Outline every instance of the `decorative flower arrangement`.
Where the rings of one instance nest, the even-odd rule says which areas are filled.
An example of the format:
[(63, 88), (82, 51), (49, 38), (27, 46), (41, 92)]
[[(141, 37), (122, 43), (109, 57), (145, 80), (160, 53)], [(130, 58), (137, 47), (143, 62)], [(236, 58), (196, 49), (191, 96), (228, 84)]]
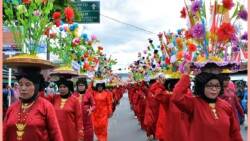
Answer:
[(5, 0), (3, 4), (5, 16), (4, 19), (5, 19), (4, 23), (10, 30), (13, 33), (15, 42), (17, 47), (22, 49), (22, 52), (28, 54), (33, 54), (33, 55), (37, 54), (37, 48), (39, 47), (44, 31), (45, 28), (50, 25), (50, 17), (49, 15), (53, 8), (53, 0), (25, 0), (9, 1)]
[[(53, 18), (53, 22), (55, 26), (50, 27), (50, 28), (47, 34), (50, 38), (49, 42), (50, 41), (51, 45), (49, 49), (50, 49), (50, 51), (56, 55), (58, 55), (64, 65), (71, 65), (72, 61), (82, 61), (84, 54), (86, 57), (86, 55), (90, 56), (95, 53), (91, 44), (97, 41), (96, 39), (90, 40), (88, 39), (88, 35), (86, 34), (81, 34), (80, 36), (80, 29), (78, 24), (73, 22), (74, 18), (74, 13), (72, 8), (67, 6), (64, 10), (64, 14), (61, 14), (61, 13), (57, 11), (53, 13), (52, 18)], [(64, 24), (62, 21), (62, 15), (64, 15), (67, 23)]]
[[(109, 69), (117, 62), (112, 58), (106, 59), (107, 58), (103, 53), (103, 47), (98, 46), (96, 50), (93, 45), (97, 42), (99, 42), (96, 36), (94, 35), (89, 36), (88, 34), (82, 32), (78, 24), (74, 22), (74, 13), (72, 7), (66, 7), (63, 14), (57, 11), (52, 14), (54, 26), (53, 25), (47, 35), (51, 37), (53, 35), (50, 41), (51, 45), (49, 49), (53, 54), (58, 55), (62, 62), (63, 66), (67, 66), (71, 69), (72, 63), (77, 63), (80, 67), (80, 73), (85, 73), (99, 71), (103, 73), (107, 73), (108, 67)], [(62, 15), (64, 15), (67, 23), (63, 24), (62, 20)]]
[[(236, 26), (239, 26), (238, 20), (247, 21), (247, 12), (245, 9), (244, 5), (240, 4), (240, 2), (236, 2), (232, 0), (216, 0), (208, 6), (205, 0), (184, 0), (185, 6), (181, 11), (181, 18), (187, 18), (189, 22), (188, 25), (190, 26), (186, 32), (186, 42), (189, 42), (188, 49), (194, 51), (191, 55), (192, 60), (198, 68), (202, 67), (208, 62), (215, 62), (219, 66), (224, 66), (228, 64), (234, 64), (240, 62), (236, 62), (232, 59), (234, 55), (237, 47), (240, 51), (242, 40), (243, 40), (241, 30)], [(233, 50), (230, 52), (228, 51)]]

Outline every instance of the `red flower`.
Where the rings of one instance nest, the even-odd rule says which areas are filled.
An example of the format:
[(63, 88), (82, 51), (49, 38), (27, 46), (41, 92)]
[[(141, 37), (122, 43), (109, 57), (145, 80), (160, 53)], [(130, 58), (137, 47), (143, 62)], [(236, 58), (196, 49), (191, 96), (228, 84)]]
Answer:
[(192, 52), (196, 51), (197, 48), (196, 45), (193, 44), (193, 43), (189, 43), (191, 44), (188, 44), (188, 49), (191, 53)]
[(54, 20), (62, 18), (61, 17), (61, 13), (59, 12), (54, 12), (52, 16)]
[(84, 52), (84, 58), (87, 58), (89, 55), (87, 51), (85, 54)]
[(223, 0), (222, 3), (223, 3), (223, 7), (229, 10), (234, 6), (234, 4), (232, 0)]
[(166, 64), (170, 64), (170, 60), (167, 56), (165, 59), (165, 62)]
[(52, 17), (54, 20), (55, 25), (58, 27), (60, 26), (61, 22), (61, 13), (59, 12), (54, 12), (52, 16)]
[(224, 42), (230, 40), (233, 36), (235, 33), (235, 28), (229, 23), (222, 23), (222, 24), (219, 28), (217, 33), (218, 37), (218, 41)]
[(186, 8), (184, 6), (183, 8), (180, 12), (181, 14), (181, 18), (186, 18), (187, 13), (186, 12)]
[(66, 7), (64, 10), (65, 17), (67, 22), (70, 24), (74, 23), (73, 22), (74, 16), (74, 10), (70, 7)]
[(31, 0), (23, 0), (21, 1), (25, 4), (30, 4), (31, 2)]
[(185, 31), (185, 38), (188, 39), (192, 38), (192, 34), (188, 31)]

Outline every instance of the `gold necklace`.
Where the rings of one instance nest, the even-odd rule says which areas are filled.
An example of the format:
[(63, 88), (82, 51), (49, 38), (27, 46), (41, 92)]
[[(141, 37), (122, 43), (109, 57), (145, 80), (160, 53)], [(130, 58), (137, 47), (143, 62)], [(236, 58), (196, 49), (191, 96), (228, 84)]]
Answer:
[(213, 114), (214, 114), (214, 118), (217, 119), (219, 119), (217, 112), (215, 103), (210, 103), (209, 106), (210, 107)]
[(60, 108), (63, 109), (65, 104), (67, 100), (68, 99), (61, 98)]
[(23, 138), (24, 132), (25, 134), (25, 129), (27, 124), (26, 122), (28, 111), (26, 110), (34, 104), (34, 100), (31, 104), (23, 103), (21, 105), (20, 112), (18, 114), (18, 122), (16, 124), (17, 132), (16, 130), (17, 140), (22, 140)]

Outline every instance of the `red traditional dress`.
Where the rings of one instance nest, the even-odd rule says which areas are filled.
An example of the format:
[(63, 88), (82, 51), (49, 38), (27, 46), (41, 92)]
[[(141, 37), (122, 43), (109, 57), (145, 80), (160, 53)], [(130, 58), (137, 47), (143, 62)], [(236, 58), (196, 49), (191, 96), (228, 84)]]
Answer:
[(73, 95), (77, 97), (78, 98), (80, 103), (81, 103), (81, 107), (83, 118), (84, 135), (84, 141), (92, 141), (94, 140), (94, 136), (93, 125), (91, 117), (91, 113), (88, 112), (91, 111), (95, 109), (95, 104), (93, 96), (92, 96), (90, 91), (88, 91), (84, 94), (80, 94), (77, 92), (76, 91)]
[[(3, 125), (3, 141), (21, 141), (19, 140), (18, 139), (17, 132), (22, 133), (23, 131), (23, 133), (22, 137), (20, 134), (19, 138), (23, 141), (63, 141), (62, 134), (61, 132), (53, 105), (46, 100), (40, 97), (38, 97), (34, 102), (25, 112), (21, 112), (21, 102), (19, 101), (16, 102), (11, 105), (8, 110), (6, 114)], [(23, 123), (26, 125), (23, 130), (22, 130), (20, 126), (18, 131), (17, 126), (17, 125), (19, 122)]]
[(147, 133), (148, 137), (150, 135), (154, 135), (155, 138), (155, 136), (156, 126), (158, 118), (159, 112), (159, 102), (155, 99), (155, 95), (157, 95), (163, 92), (165, 89), (164, 85), (158, 82), (156, 82), (152, 85), (150, 86), (149, 91), (147, 95), (146, 105), (144, 121), (145, 126)]
[(46, 98), (54, 105), (54, 107), (56, 112), (57, 118), (59, 122), (59, 125), (61, 129), (64, 141), (78, 141), (83, 138), (83, 119), (79, 101), (76, 96), (70, 96), (66, 99), (60, 97), (62, 96), (58, 95), (51, 95)]
[(242, 141), (242, 137), (241, 137), (239, 124), (234, 114), (232, 107), (228, 103), (218, 97), (215, 104), (210, 104), (208, 103), (200, 97), (189, 97), (184, 95), (187, 91), (190, 85), (190, 79), (188, 75), (183, 75), (179, 82), (176, 85), (174, 89), (173, 101), (180, 110), (188, 114), (190, 118), (190, 124), (189, 141)]
[(112, 98), (110, 94), (108, 92), (104, 91), (101, 92), (93, 91), (93, 95), (96, 106), (95, 110), (93, 112), (92, 116), (94, 128), (94, 131), (98, 139), (98, 141), (107, 141), (108, 133), (107, 135), (108, 125), (108, 118), (111, 116), (112, 112)]
[[(189, 141), (188, 138), (189, 124), (188, 115), (185, 113), (180, 111), (176, 105), (172, 102), (173, 94), (172, 92), (165, 92), (156, 96), (156, 98), (160, 103), (159, 117), (158, 118), (156, 131), (156, 135), (160, 141)], [(191, 94), (189, 91), (186, 95), (191, 96)]]
[(232, 106), (233, 110), (234, 113), (238, 120), (239, 120), (239, 117), (238, 112), (242, 118), (243, 116), (244, 118), (244, 112), (236, 95), (234, 92), (235, 91), (231, 89), (233, 88), (229, 88), (229, 87), (225, 89), (224, 90), (224, 94), (219, 97), (226, 101)]

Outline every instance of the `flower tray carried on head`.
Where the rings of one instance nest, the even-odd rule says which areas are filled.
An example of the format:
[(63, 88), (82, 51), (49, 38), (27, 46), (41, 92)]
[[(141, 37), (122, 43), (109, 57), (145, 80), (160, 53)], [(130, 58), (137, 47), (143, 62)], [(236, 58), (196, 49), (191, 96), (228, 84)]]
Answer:
[(78, 72), (74, 71), (71, 67), (65, 66), (64, 67), (60, 67), (54, 70), (49, 74), (52, 76), (57, 75), (58, 76), (62, 76), (66, 78), (75, 77), (73, 76), (78, 76)]
[(12, 57), (10, 57), (4, 60), (4, 65), (6, 65), (13, 68), (24, 67), (38, 67), (42, 69), (46, 69), (55, 68), (56, 66), (54, 64), (47, 60), (44, 60), (37, 57), (39, 56), (34, 55), (24, 54), (20, 54)]
[(240, 66), (239, 62), (235, 61), (225, 61), (217, 57), (214, 57), (210, 56), (209, 59), (201, 59), (197, 61), (192, 63), (191, 67), (194, 69), (203, 69), (205, 66), (206, 68), (210, 66), (213, 67), (217, 67), (223, 69), (232, 69), (236, 70), (239, 69), (239, 64)]

